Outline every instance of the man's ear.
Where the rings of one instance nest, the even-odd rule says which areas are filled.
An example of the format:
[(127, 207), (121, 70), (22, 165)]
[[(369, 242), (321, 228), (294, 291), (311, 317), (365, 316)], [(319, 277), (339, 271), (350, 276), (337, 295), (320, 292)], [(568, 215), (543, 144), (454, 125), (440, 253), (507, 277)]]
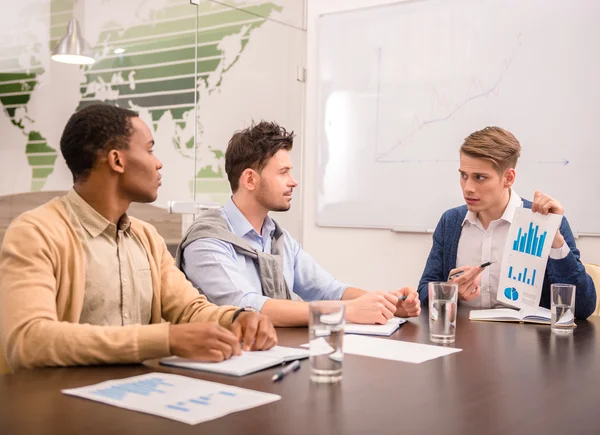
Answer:
[(239, 185), (244, 187), (247, 191), (253, 191), (256, 189), (258, 182), (258, 175), (256, 171), (250, 168), (248, 168), (243, 171), (241, 177), (240, 175), (240, 180)]
[(504, 187), (507, 188), (511, 187), (514, 183), (516, 178), (516, 172), (514, 168), (510, 168), (505, 171), (504, 178)]
[(108, 152), (106, 157), (108, 165), (110, 169), (120, 174), (124, 173), (124, 155), (119, 151), (121, 150), (113, 149)]

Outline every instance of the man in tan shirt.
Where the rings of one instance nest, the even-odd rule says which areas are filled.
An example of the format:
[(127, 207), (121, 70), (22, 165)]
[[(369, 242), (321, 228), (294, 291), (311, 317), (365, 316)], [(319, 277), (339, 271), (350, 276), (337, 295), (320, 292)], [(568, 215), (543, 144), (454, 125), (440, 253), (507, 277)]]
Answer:
[(216, 307), (200, 295), (175, 266), (163, 240), (152, 226), (125, 214), (131, 202), (152, 202), (157, 198), (162, 164), (153, 154), (154, 141), (150, 129), (134, 112), (109, 105), (93, 105), (78, 111), (68, 121), (61, 139), (61, 151), (74, 178), (74, 187), (65, 197), (57, 198), (16, 218), (7, 231), (0, 252), (0, 340), (12, 370), (28, 367), (140, 362), (146, 359), (175, 355), (209, 361), (221, 361), (241, 352), (240, 343), (248, 350), (269, 349), (277, 343), (276, 333), (270, 321), (261, 314), (229, 306)]

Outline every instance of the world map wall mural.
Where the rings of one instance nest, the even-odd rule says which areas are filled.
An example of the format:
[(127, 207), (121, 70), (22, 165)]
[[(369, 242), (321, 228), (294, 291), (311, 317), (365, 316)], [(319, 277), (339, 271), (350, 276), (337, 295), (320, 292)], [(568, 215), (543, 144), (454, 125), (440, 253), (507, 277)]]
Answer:
[[(229, 186), (224, 171), (224, 150), (233, 131), (245, 127), (254, 119), (270, 118), (294, 128), (301, 123), (301, 115), (286, 108), (297, 98), (301, 107), (301, 95), (289, 75), (300, 61), (295, 50), (300, 31), (280, 23), (302, 12), (301, 2), (288, 2), (283, 0), (230, 2), (234, 8), (219, 2), (201, 1), (197, 7), (186, 0), (62, 0), (42, 1), (26, 0), (9, 8), (8, 15), (1, 17), (0, 74), (0, 195), (42, 191), (65, 191), (73, 183), (59, 151), (60, 135), (68, 117), (77, 109), (100, 102), (135, 110), (153, 130), (157, 155), (163, 162), (163, 184), (156, 205), (164, 207), (168, 200), (190, 200), (194, 189), (201, 200), (222, 202), (229, 194)], [(50, 60), (51, 50), (65, 33), (67, 23), (73, 15), (79, 19), (84, 37), (93, 49), (96, 63), (88, 66), (58, 64)], [(197, 132), (197, 149), (193, 148), (195, 127)], [(198, 102), (198, 110), (193, 106), (196, 98)]]

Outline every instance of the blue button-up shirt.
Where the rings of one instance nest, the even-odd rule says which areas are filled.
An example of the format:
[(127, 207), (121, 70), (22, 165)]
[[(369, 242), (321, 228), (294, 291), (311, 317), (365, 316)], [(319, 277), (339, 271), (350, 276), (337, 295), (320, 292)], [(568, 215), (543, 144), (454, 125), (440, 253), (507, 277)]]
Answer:
[[(209, 300), (218, 305), (230, 305), (253, 308), (259, 311), (269, 297), (263, 296), (258, 267), (254, 260), (236, 252), (231, 244), (212, 238), (196, 240), (186, 247), (183, 253), (182, 267), (189, 280), (206, 295)], [(284, 244), (284, 278), (289, 289), (306, 301), (321, 300), (339, 300), (348, 286), (341, 283), (321, 267), (316, 262), (287, 231), (283, 230)], [(261, 234), (257, 233), (230, 198), (221, 211), (231, 231), (243, 239), (255, 249), (271, 254), (272, 236), (276, 225), (269, 216), (264, 221)]]

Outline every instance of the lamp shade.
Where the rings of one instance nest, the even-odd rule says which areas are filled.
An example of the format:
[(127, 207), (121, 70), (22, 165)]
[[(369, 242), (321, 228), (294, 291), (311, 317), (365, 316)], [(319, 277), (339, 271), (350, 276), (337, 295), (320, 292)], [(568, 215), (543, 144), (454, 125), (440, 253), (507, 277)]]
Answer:
[(80, 29), (78, 22), (75, 18), (71, 18), (68, 24), (67, 33), (58, 43), (53, 52), (51, 58), (56, 61), (64, 63), (86, 65), (95, 63), (95, 59), (91, 56), (91, 50), (83, 38)]

